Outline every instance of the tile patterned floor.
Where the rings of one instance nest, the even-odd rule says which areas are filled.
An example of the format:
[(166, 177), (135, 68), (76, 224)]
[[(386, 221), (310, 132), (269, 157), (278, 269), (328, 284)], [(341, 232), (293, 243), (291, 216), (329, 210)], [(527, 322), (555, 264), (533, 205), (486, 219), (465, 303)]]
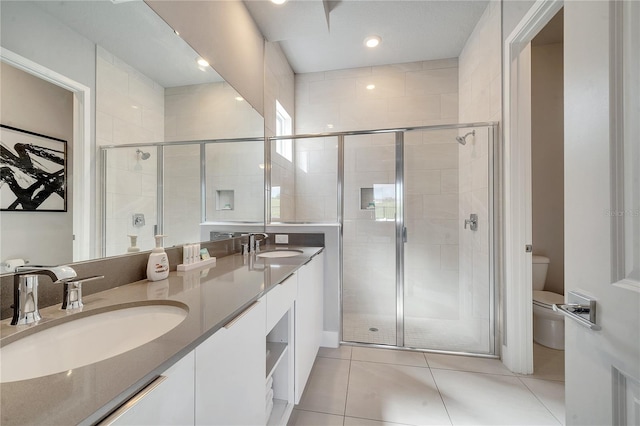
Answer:
[(525, 376), (513, 374), (498, 360), (373, 348), (342, 346), (336, 349), (321, 348), (300, 404), (295, 408), (288, 426), (373, 426), (432, 425), (564, 425), (564, 353), (534, 345), (534, 361), (537, 374)]

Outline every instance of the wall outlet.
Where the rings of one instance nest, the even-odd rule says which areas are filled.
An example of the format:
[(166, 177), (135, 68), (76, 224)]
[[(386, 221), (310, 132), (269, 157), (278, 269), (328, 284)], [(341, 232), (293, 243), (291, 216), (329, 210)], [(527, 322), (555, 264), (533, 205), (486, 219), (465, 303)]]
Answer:
[(276, 234), (275, 237), (275, 243), (278, 244), (288, 244), (288, 235), (286, 234)]

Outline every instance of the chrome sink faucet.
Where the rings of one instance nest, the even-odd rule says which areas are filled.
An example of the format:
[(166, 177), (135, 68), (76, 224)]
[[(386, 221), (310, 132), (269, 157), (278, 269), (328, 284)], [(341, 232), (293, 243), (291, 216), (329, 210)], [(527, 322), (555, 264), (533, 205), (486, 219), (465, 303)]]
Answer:
[(38, 307), (38, 276), (43, 275), (50, 277), (54, 283), (64, 283), (65, 287), (64, 289), (65, 299), (63, 302), (63, 309), (74, 309), (82, 306), (81, 293), (81, 282), (101, 278), (104, 276), (97, 276), (78, 279), (75, 270), (69, 266), (21, 266), (16, 268), (16, 272), (14, 276), (14, 302), (13, 307), (14, 311), (11, 325), (21, 325), (35, 323), (41, 319)]
[[(264, 241), (265, 240), (269, 237), (268, 234), (264, 233), (249, 233), (248, 236), (248, 253), (260, 251), (259, 250), (260, 241)], [(262, 236), (262, 238), (258, 239), (256, 237), (258, 236)]]

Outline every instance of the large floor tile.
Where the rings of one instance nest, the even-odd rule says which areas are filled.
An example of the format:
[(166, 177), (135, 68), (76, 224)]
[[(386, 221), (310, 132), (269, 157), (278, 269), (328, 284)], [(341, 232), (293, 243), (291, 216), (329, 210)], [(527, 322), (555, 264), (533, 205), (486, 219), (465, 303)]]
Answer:
[(418, 367), (356, 361), (352, 360), (345, 416), (412, 425), (437, 425), (450, 424), (450, 421), (429, 369)]
[(447, 409), (453, 425), (559, 425), (558, 421), (549, 411), (517, 377), (511, 376), (434, 369), (432, 372)]
[(344, 420), (343, 416), (300, 410), (294, 409), (286, 426), (343, 426)]
[(521, 377), (520, 379), (561, 423), (565, 425), (565, 386), (564, 382), (553, 381)]
[(317, 357), (300, 402), (297, 408), (304, 410), (331, 414), (344, 415), (350, 364), (349, 360), (327, 358)]
[(337, 348), (332, 348), (320, 347), (318, 353), (318, 357), (332, 358), (343, 359), (351, 359), (352, 350), (352, 346), (342, 345)]
[(513, 375), (513, 373), (507, 369), (501, 361), (496, 359), (490, 359), (473, 357), (427, 353), (426, 356), (429, 367), (433, 369), (442, 369), (463, 371), (494, 374), (509, 375)]
[(352, 353), (352, 360), (384, 363), (393, 364), (414, 366), (423, 367), (427, 367), (427, 363), (423, 354), (424, 353), (396, 350), (376, 348), (354, 347)]
[(411, 426), (409, 425), (403, 425), (399, 423), (386, 422), (366, 419), (350, 417), (344, 417), (344, 426)]

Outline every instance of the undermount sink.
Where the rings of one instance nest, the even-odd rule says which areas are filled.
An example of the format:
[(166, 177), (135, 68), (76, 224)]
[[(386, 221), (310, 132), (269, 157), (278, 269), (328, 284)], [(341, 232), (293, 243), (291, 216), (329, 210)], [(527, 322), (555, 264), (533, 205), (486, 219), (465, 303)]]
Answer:
[(0, 348), (0, 382), (4, 383), (35, 378), (70, 370), (95, 363), (115, 356), (136, 348), (157, 338), (179, 325), (187, 316), (187, 309), (185, 305), (161, 304), (152, 304), (121, 308), (84, 316), (52, 326), (19, 339)]
[(269, 258), (282, 258), (298, 256), (304, 252), (300, 250), (288, 249), (283, 249), (281, 250), (276, 250), (258, 253), (256, 257)]

